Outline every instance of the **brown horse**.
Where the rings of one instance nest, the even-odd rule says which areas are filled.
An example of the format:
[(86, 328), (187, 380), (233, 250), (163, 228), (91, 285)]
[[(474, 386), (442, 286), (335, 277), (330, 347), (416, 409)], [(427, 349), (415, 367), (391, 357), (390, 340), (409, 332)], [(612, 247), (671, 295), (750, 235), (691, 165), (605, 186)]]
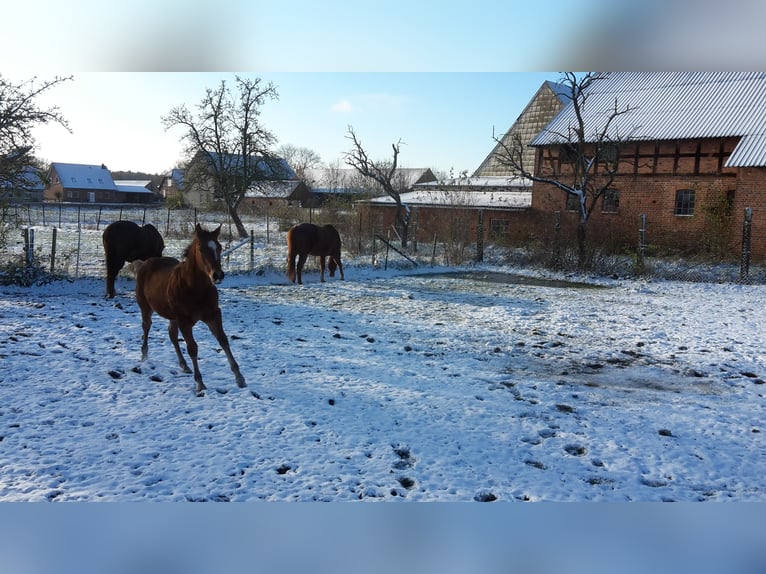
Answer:
[(151, 257), (161, 257), (164, 249), (164, 241), (157, 229), (152, 224), (147, 224), (140, 227), (132, 221), (116, 221), (107, 226), (102, 235), (102, 241), (105, 253), (106, 267), (106, 295), (109, 299), (115, 296), (115, 280), (126, 261), (131, 262), (138, 260), (145, 260)]
[(318, 256), (320, 260), (320, 280), (324, 282), (325, 263), (326, 257), (330, 257), (329, 266), (330, 276), (334, 278), (336, 267), (340, 270), (340, 279), (345, 279), (341, 259), (341, 240), (338, 231), (331, 225), (318, 226), (310, 223), (302, 223), (291, 227), (287, 234), (288, 256), (288, 277), (293, 284), (296, 279), (296, 257), (298, 258), (297, 265), (297, 283), (302, 285), (302, 270), (309, 255)]
[[(143, 333), (142, 360), (146, 360), (148, 353), (148, 335), (152, 322), (153, 311), (169, 320), (168, 332), (182, 370), (187, 373), (193, 372), (198, 396), (204, 395), (205, 386), (198, 366), (198, 346), (192, 334), (193, 327), (199, 320), (206, 324), (224, 351), (239, 388), (245, 387), (246, 383), (232, 354), (222, 323), (222, 317), (218, 300), (218, 291), (214, 283), (220, 283), (224, 276), (221, 266), (221, 246), (218, 240), (221, 226), (213, 231), (206, 231), (197, 223), (192, 243), (187, 247), (183, 262), (174, 258), (166, 257), (151, 258), (143, 262), (136, 275), (136, 299), (141, 311)], [(189, 369), (179, 347), (179, 330), (186, 343), (187, 351), (192, 361), (193, 371)]]

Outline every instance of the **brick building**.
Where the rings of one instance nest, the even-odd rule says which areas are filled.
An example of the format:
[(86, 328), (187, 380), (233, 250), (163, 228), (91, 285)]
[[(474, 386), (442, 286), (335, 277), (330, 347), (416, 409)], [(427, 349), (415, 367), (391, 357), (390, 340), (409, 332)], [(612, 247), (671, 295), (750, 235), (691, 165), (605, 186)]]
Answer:
[[(594, 83), (582, 112), (590, 134), (602, 130), (607, 112), (617, 104), (622, 109), (631, 108), (610, 125), (618, 161), (618, 173), (610, 189), (592, 209), (588, 229), (589, 240), (608, 244), (615, 248), (636, 248), (640, 216), (645, 214), (647, 221), (647, 243), (662, 250), (715, 252), (737, 255), (741, 252), (743, 222), (746, 209), (752, 210), (752, 255), (755, 260), (766, 258), (766, 73), (634, 73), (612, 72)], [(534, 182), (531, 207), (542, 224), (536, 232), (541, 237), (551, 232), (555, 212), (561, 213), (562, 236), (573, 241), (579, 213), (564, 192), (549, 184)], [(532, 141), (531, 146), (536, 149), (535, 175), (549, 176), (561, 169), (567, 148), (561, 137), (576, 122), (571, 102)]]

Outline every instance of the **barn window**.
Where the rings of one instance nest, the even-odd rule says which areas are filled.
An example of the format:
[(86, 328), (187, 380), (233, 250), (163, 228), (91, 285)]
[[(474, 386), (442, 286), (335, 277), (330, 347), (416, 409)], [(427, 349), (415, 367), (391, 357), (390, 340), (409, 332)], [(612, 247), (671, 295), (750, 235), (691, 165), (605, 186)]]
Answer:
[(490, 219), (490, 235), (494, 240), (502, 239), (506, 239), (508, 236), (510, 228), (510, 221), (506, 220), (498, 219)]
[(694, 214), (695, 200), (695, 190), (691, 189), (682, 189), (676, 191), (675, 210), (675, 215), (684, 216), (690, 216)]
[(566, 196), (566, 211), (580, 211), (580, 200), (578, 196), (573, 194), (567, 193)]
[(602, 212), (607, 213), (617, 213), (619, 206), (619, 191), (615, 189), (605, 189), (602, 199)]

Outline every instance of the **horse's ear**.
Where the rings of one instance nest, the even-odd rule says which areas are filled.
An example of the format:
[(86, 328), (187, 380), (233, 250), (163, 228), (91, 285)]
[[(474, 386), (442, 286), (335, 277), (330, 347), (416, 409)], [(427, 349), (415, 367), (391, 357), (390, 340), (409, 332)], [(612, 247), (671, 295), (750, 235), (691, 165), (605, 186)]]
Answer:
[(198, 235), (203, 231), (203, 230), (200, 224), (198, 223), (196, 223), (195, 228), (195, 234)]
[(213, 232), (216, 238), (219, 236), (222, 226), (222, 224), (219, 224), (219, 225)]

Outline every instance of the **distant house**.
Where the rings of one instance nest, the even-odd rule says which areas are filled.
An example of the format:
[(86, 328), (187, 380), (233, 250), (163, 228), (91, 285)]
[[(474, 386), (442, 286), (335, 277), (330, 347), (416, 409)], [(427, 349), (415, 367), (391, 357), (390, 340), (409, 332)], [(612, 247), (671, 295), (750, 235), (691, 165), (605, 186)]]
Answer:
[(41, 202), (43, 199), (43, 193), (45, 186), (41, 177), (40, 170), (31, 166), (27, 166), (15, 177), (11, 180), (4, 181), (0, 180), (0, 199), (11, 203), (20, 202), (26, 203), (31, 202)]
[(281, 207), (295, 205), (303, 207), (309, 207), (311, 203), (311, 193), (304, 182), (297, 180), (283, 180), (285, 181), (264, 182), (260, 182), (246, 191), (243, 203), (248, 205), (257, 211), (262, 210), (266, 210), (275, 207)]
[[(229, 177), (235, 178), (240, 177), (244, 169), (244, 156), (234, 154), (221, 154), (199, 151), (193, 157), (183, 175), (183, 196), (185, 205), (198, 208), (215, 208), (222, 199), (222, 193), (215, 174), (227, 173)], [(262, 186), (268, 187), (278, 182), (285, 182), (296, 181), (296, 176), (289, 164), (282, 158), (259, 155), (248, 158), (254, 163), (257, 174), (257, 181), (251, 182), (248, 192), (258, 189)]]
[(158, 203), (163, 201), (162, 196), (153, 191), (153, 184), (151, 180), (114, 180), (118, 192), (125, 198), (127, 203)]
[(145, 203), (155, 201), (158, 197), (148, 189), (128, 183), (118, 187), (106, 166), (53, 162), (48, 173), (48, 184), (43, 193), (45, 201), (75, 203)]
[(182, 201), (182, 195), (184, 187), (184, 170), (178, 168), (174, 168), (163, 176), (158, 193), (165, 201), (170, 203)]
[[(430, 241), (434, 236), (445, 241), (445, 235), (458, 233), (475, 241), (482, 230), (482, 240), (507, 241), (524, 241), (534, 223), (534, 216), (530, 210), (532, 198), (532, 181), (523, 178), (503, 176), (499, 177), (464, 177), (443, 181), (421, 183), (413, 186), (413, 190), (400, 196), (401, 201), (411, 212), (411, 232), (413, 240)], [(395, 201), (387, 195), (360, 202), (377, 215), (377, 227), (384, 230), (394, 224)]]
[[(356, 169), (348, 168), (312, 168), (304, 171), (303, 179), (310, 193), (310, 201), (304, 202), (303, 207), (319, 207), (331, 201), (339, 203), (350, 203), (362, 199), (384, 195), (385, 193), (380, 185), (361, 175)], [(431, 169), (425, 168), (398, 168), (394, 177), (394, 185), (404, 193), (411, 191), (415, 184), (437, 180)]]

